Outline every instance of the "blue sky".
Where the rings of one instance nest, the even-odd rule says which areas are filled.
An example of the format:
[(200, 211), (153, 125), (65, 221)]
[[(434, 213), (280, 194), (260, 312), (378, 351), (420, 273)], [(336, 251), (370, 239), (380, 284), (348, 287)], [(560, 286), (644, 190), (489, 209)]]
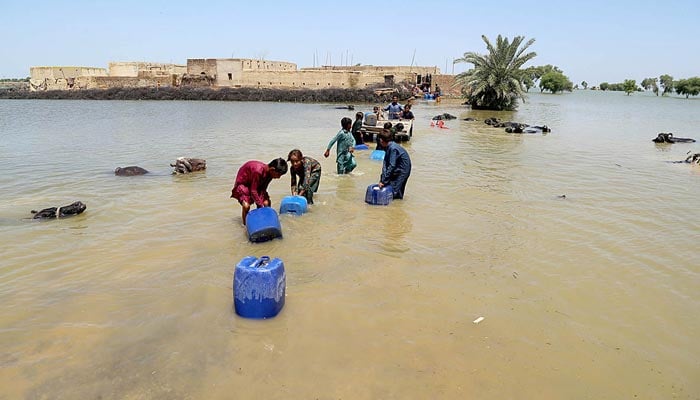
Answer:
[(443, 73), (463, 73), (471, 64), (452, 64), (467, 51), (486, 52), (481, 34), (494, 41), (498, 33), (511, 38), (518, 35), (536, 39), (530, 49), (539, 55), (527, 65), (556, 64), (576, 84), (583, 80), (594, 86), (604, 81), (613, 82), (670, 74), (676, 79), (700, 75), (700, 0), (638, 1), (593, 0), (585, 2), (545, 1), (471, 1), (465, 0), (405, 1), (279, 1), (275, 0), (235, 2), (230, 1), (184, 2), (173, 0), (67, 1), (37, 1), (0, 0), (0, 78), (27, 77), (31, 66), (89, 66), (107, 68), (109, 61), (142, 61), (186, 64), (187, 58), (255, 58), (295, 62), (299, 68), (323, 64), (404, 65), (438, 66)]

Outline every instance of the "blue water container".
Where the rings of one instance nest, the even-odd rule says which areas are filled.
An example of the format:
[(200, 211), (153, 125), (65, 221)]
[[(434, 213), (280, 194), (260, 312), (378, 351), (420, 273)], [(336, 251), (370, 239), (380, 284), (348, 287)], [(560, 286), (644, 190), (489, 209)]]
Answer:
[(238, 263), (235, 268), (233, 282), (233, 292), (235, 312), (242, 317), (259, 319), (275, 317), (281, 310), (285, 304), (286, 276), (283, 262), (278, 258), (271, 259), (267, 255), (257, 258), (253, 256), (247, 256)]
[(246, 223), (249, 239), (252, 242), (262, 242), (282, 237), (282, 230), (277, 212), (272, 207), (262, 207), (250, 211), (246, 218)]
[(353, 147), (355, 148), (353, 149), (358, 150), (367, 150), (370, 148), (365, 144), (359, 144)]
[(307, 199), (303, 196), (297, 195), (292, 196), (287, 196), (282, 199), (280, 206), (280, 214), (284, 214), (287, 213), (292, 214), (301, 215), (307, 212), (308, 207), (307, 203)]
[(370, 155), (370, 159), (375, 160), (383, 160), (385, 156), (385, 151), (383, 150), (374, 150)]
[(365, 202), (372, 205), (388, 205), (393, 199), (393, 190), (391, 186), (385, 186), (380, 188), (378, 184), (373, 184), (368, 187), (366, 193)]

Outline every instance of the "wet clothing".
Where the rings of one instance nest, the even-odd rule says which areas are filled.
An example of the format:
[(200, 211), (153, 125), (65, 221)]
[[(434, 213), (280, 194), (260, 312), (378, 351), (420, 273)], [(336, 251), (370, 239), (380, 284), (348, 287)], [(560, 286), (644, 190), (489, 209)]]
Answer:
[(409, 110), (403, 110), (401, 114), (401, 119), (413, 120), (415, 118), (413, 112)]
[(355, 144), (364, 144), (363, 136), (362, 135), (361, 130), (363, 123), (361, 119), (357, 119), (353, 124), (351, 130), (353, 137), (355, 140)]
[(387, 111), (388, 111), (388, 119), (391, 120), (395, 119), (399, 119), (402, 111), (403, 111), (403, 106), (396, 102), (392, 102), (382, 110)]
[(396, 199), (402, 199), (404, 195), (406, 184), (411, 172), (411, 162), (410, 157), (405, 149), (391, 140), (385, 149), (386, 153), (383, 162), (382, 173), (379, 181), (385, 186), (390, 185), (393, 190), (393, 197)]
[[(291, 187), (297, 193), (303, 190), (304, 192), (303, 196), (307, 199), (307, 204), (313, 204), (313, 193), (317, 191), (319, 186), (321, 174), (321, 164), (316, 160), (310, 157), (303, 156), (301, 168), (297, 169), (291, 168)], [(299, 178), (298, 183), (297, 182), (297, 177)]]
[(349, 150), (350, 148), (355, 146), (355, 141), (351, 133), (345, 129), (341, 129), (329, 143), (326, 150), (330, 150), (336, 143), (337, 157), (336, 161), (337, 165), (337, 174), (346, 174), (351, 172), (356, 166), (356, 162), (354, 156)]
[(272, 175), (268, 170), (268, 164), (258, 161), (252, 160), (245, 163), (239, 168), (233, 188), (231, 197), (236, 199), (241, 203), (246, 202), (251, 205), (254, 204), (258, 207), (263, 207), (265, 199), (269, 202), (270, 198), (268, 193), (267, 188), (272, 179)]

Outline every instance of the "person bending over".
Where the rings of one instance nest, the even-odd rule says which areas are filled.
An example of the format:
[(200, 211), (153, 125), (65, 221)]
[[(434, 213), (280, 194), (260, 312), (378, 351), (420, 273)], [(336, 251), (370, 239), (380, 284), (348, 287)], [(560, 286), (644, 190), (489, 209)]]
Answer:
[(242, 207), (242, 214), (241, 214), (243, 225), (246, 225), (246, 218), (252, 204), (254, 203), (257, 208), (264, 207), (269, 207), (271, 203), (267, 188), (272, 179), (278, 179), (287, 172), (287, 162), (282, 158), (277, 158), (266, 164), (260, 161), (255, 160), (251, 160), (245, 163), (239, 168), (232, 191), (231, 198), (235, 198)]
[[(309, 204), (313, 204), (313, 193), (318, 191), (321, 175), (321, 166), (318, 161), (308, 156), (304, 156), (300, 150), (294, 149), (288, 154), (288, 159), (291, 163), (291, 191), (292, 195), (297, 195), (304, 196)], [(297, 176), (299, 179), (297, 183)]]
[(389, 131), (383, 130), (379, 135), (379, 139), (386, 152), (383, 162), (382, 172), (380, 178), (379, 187), (390, 186), (392, 187), (394, 199), (402, 199), (404, 196), (406, 184), (411, 172), (411, 162), (410, 157), (406, 150), (401, 146), (393, 141), (393, 137)]

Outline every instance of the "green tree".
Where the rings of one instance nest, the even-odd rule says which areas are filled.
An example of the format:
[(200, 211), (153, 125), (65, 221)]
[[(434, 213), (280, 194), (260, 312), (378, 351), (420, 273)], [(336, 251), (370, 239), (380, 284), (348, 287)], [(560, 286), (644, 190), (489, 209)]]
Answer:
[(645, 78), (641, 83), (642, 88), (644, 88), (644, 90), (652, 90), (654, 94), (658, 96), (659, 88), (658, 90), (657, 79), (655, 78)]
[(636, 80), (626, 79), (623, 83), (623, 89), (627, 94), (628, 96), (633, 92), (635, 91), (637, 87)]
[(659, 76), (659, 82), (663, 89), (662, 96), (664, 96), (668, 93), (672, 93), (674, 89), (673, 78), (672, 76), (666, 74)]
[(524, 53), (536, 40), (531, 39), (523, 44), (524, 36), (515, 36), (511, 43), (507, 37), (497, 36), (495, 47), (486, 36), (482, 34), (482, 39), (486, 45), (488, 53), (484, 55), (473, 52), (467, 52), (460, 58), (455, 60), (456, 63), (461, 62), (474, 64), (474, 68), (456, 76), (456, 83), (462, 87), (462, 94), (473, 108), (496, 110), (514, 110), (517, 106), (517, 99), (521, 98), (524, 102), (524, 88), (522, 83), (523, 71), (521, 67), (536, 56), (535, 52)]
[(609, 90), (609, 88), (610, 84), (607, 82), (603, 82), (599, 85), (601, 91), (602, 90), (604, 91)]
[(674, 83), (675, 90), (678, 95), (683, 95), (687, 98), (692, 95), (693, 96), (697, 96), (700, 92), (700, 77), (694, 77), (686, 79), (682, 79)]
[(581, 86), (585, 89), (583, 90), (587, 89), (588, 85), (589, 84), (585, 81), (582, 81), (581, 84)]
[(552, 71), (545, 74), (541, 77), (539, 86), (541, 91), (547, 90), (556, 93), (562, 91), (572, 91), (573, 85), (571, 81), (564, 74), (560, 72), (556, 72)]

